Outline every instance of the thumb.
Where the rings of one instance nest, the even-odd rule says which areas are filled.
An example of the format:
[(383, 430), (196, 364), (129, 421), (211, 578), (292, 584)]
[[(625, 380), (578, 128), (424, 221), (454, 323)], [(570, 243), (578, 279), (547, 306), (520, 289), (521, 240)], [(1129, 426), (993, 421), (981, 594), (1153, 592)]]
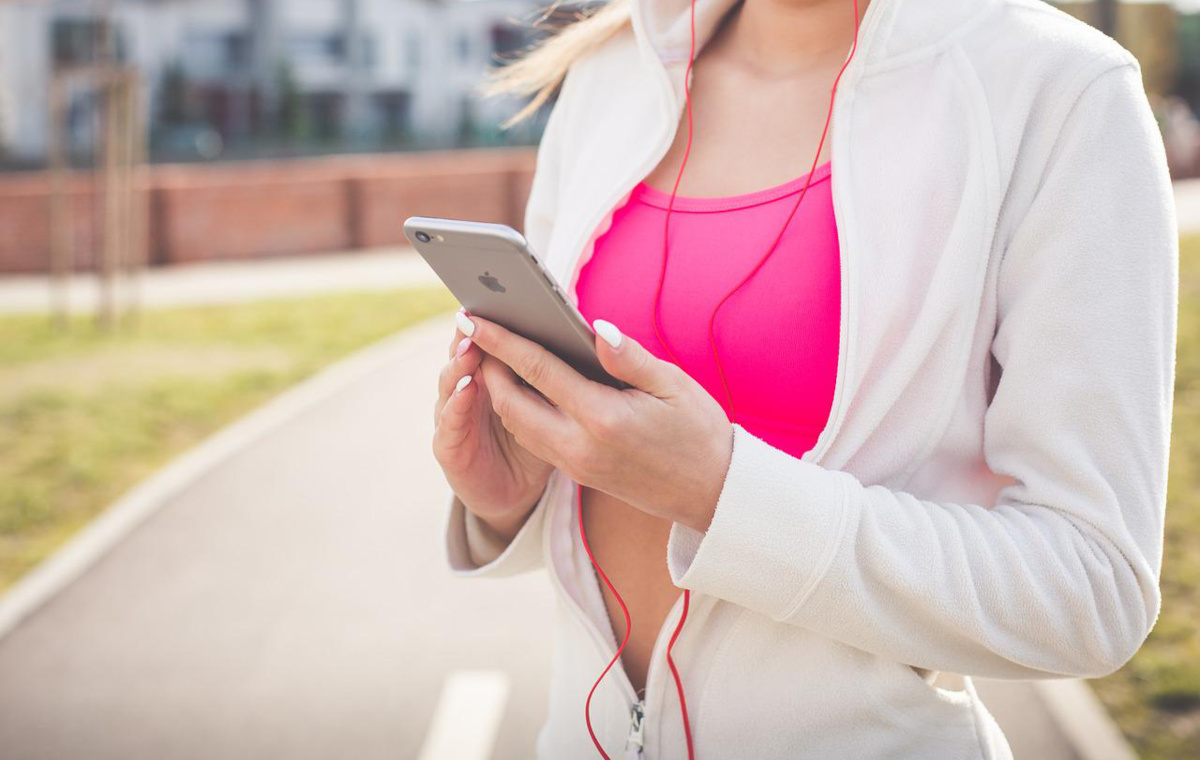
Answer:
[(592, 325), (598, 337), (596, 348), (600, 363), (610, 375), (654, 396), (662, 398), (672, 395), (678, 384), (679, 367), (656, 357), (635, 340), (622, 334), (614, 324), (602, 319), (595, 319)]

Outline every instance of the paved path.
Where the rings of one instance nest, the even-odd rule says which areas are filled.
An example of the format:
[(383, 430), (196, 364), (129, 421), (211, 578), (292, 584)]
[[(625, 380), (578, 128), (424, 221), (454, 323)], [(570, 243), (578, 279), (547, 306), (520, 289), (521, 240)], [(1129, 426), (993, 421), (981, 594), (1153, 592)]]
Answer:
[[(285, 258), (188, 264), (147, 270), (137, 287), (146, 308), (224, 303), (309, 295), (313, 293), (363, 291), (439, 284), (436, 275), (410, 247)], [(45, 276), (0, 277), (0, 313), (37, 313), (47, 311), (52, 303), (49, 283)], [(95, 275), (83, 274), (72, 278), (68, 293), (71, 311), (86, 313), (94, 310), (99, 296), (99, 282)]]
[(451, 322), (441, 318), (414, 330), (382, 368), (274, 430), (172, 500), (80, 579), (0, 641), (0, 756), (7, 760), (63, 758), (172, 760), (176, 758), (414, 758), (424, 740), (444, 682), (452, 671), (474, 668), (498, 669), (509, 676), (511, 692), (493, 757), (527, 760), (544, 710), (550, 634), (541, 624), (552, 616), (548, 583), (541, 574), (496, 582), (454, 579), (441, 569), (441, 519), (448, 492), (427, 446), (432, 430), (430, 380), (446, 351)]
[[(450, 318), (438, 316), (395, 342), (377, 368), (261, 436), (179, 493), (73, 584), (0, 640), (0, 752), (6, 760), (69, 758), (412, 758), (437, 730), (430, 725), (448, 677), (467, 668), (499, 671), (511, 686), (494, 751), (478, 757), (529, 758), (545, 707), (552, 607), (549, 584), (542, 574), (498, 581), (452, 579), (442, 568), (441, 521), (447, 490), (429, 451), (431, 381), (445, 354)], [(980, 691), (1010, 735), (1018, 760), (1077, 760), (1037, 693), (1027, 684), (979, 683)]]

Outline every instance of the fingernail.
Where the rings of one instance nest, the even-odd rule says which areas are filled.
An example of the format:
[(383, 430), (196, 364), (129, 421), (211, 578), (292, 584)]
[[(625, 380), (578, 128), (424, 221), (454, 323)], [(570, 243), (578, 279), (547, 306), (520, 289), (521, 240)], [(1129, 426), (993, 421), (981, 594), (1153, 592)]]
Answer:
[(460, 357), (468, 350), (471, 344), (470, 338), (463, 338), (456, 347), (455, 356)]
[(469, 337), (473, 335), (475, 328), (474, 324), (466, 315), (462, 310), (455, 313), (455, 320), (459, 330)]
[(456, 384), (454, 393), (457, 393), (467, 386), (472, 380), (472, 375), (463, 375)]
[(594, 330), (614, 349), (619, 347), (622, 341), (622, 335), (618, 328), (610, 322), (600, 319), (596, 319), (593, 323)]

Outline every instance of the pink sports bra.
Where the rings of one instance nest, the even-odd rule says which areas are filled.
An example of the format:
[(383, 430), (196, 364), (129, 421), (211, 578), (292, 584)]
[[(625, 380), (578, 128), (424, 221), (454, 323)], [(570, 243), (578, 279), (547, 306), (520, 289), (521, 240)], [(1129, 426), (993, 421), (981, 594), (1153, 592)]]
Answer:
[[(815, 444), (830, 411), (837, 367), (840, 323), (840, 268), (838, 239), (830, 189), (830, 162), (814, 170), (812, 183), (769, 260), (720, 310), (715, 323), (715, 337), (736, 415), (732, 420), (773, 446), (799, 458)], [(756, 192), (726, 197), (676, 197), (671, 214), (669, 256), (659, 311), (662, 333), (684, 370), (730, 411), (708, 336), (709, 316), (718, 303), (759, 262), (779, 232), (807, 178), (807, 174), (783, 184)], [(671, 195), (641, 182), (614, 213), (610, 228), (596, 239), (591, 256), (579, 272), (575, 288), (580, 312), (589, 320), (606, 318), (661, 359), (671, 360), (655, 334), (653, 320), (654, 298), (662, 264), (664, 221)]]

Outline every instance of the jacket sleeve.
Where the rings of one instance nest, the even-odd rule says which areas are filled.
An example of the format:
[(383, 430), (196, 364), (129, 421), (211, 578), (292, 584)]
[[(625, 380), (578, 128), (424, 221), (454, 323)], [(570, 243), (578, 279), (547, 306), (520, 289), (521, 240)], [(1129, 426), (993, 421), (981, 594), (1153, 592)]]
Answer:
[(1095, 76), (1069, 108), (1030, 205), (1017, 223), (997, 273), (997, 325), (991, 349), (1003, 370), (984, 421), (984, 456), (992, 471), (1012, 477), (992, 505), (934, 502), (789, 456), (735, 425), (733, 457), (709, 529), (704, 534), (677, 523), (671, 529), (667, 560), (675, 584), (717, 597), (889, 659), (934, 670), (1001, 678), (1099, 677), (1120, 668), (1137, 651), (1157, 619), (1175, 359), (1178, 282), (1178, 248), (1174, 203), (1162, 145), (1135, 63), (1126, 63)]
[(543, 492), (533, 510), (514, 538), (507, 543), (494, 534), (485, 523), (469, 512), (457, 497), (452, 496), (444, 527), (446, 559), (453, 575), (464, 577), (508, 577), (543, 568), (542, 539), (547, 503), (554, 489), (549, 485)]
[[(453, 574), (464, 576), (509, 576), (537, 569), (543, 565), (540, 540), (547, 496), (545, 490), (536, 507), (511, 543), (507, 546), (465, 507), (455, 495), (451, 496), (444, 527), (446, 557)], [(557, 98), (551, 108), (536, 155), (535, 169), (525, 210), (523, 233), (538, 256), (546, 256), (557, 211), (561, 155), (567, 135), (567, 120), (568, 94), (574, 91), (575, 67), (568, 69)]]

